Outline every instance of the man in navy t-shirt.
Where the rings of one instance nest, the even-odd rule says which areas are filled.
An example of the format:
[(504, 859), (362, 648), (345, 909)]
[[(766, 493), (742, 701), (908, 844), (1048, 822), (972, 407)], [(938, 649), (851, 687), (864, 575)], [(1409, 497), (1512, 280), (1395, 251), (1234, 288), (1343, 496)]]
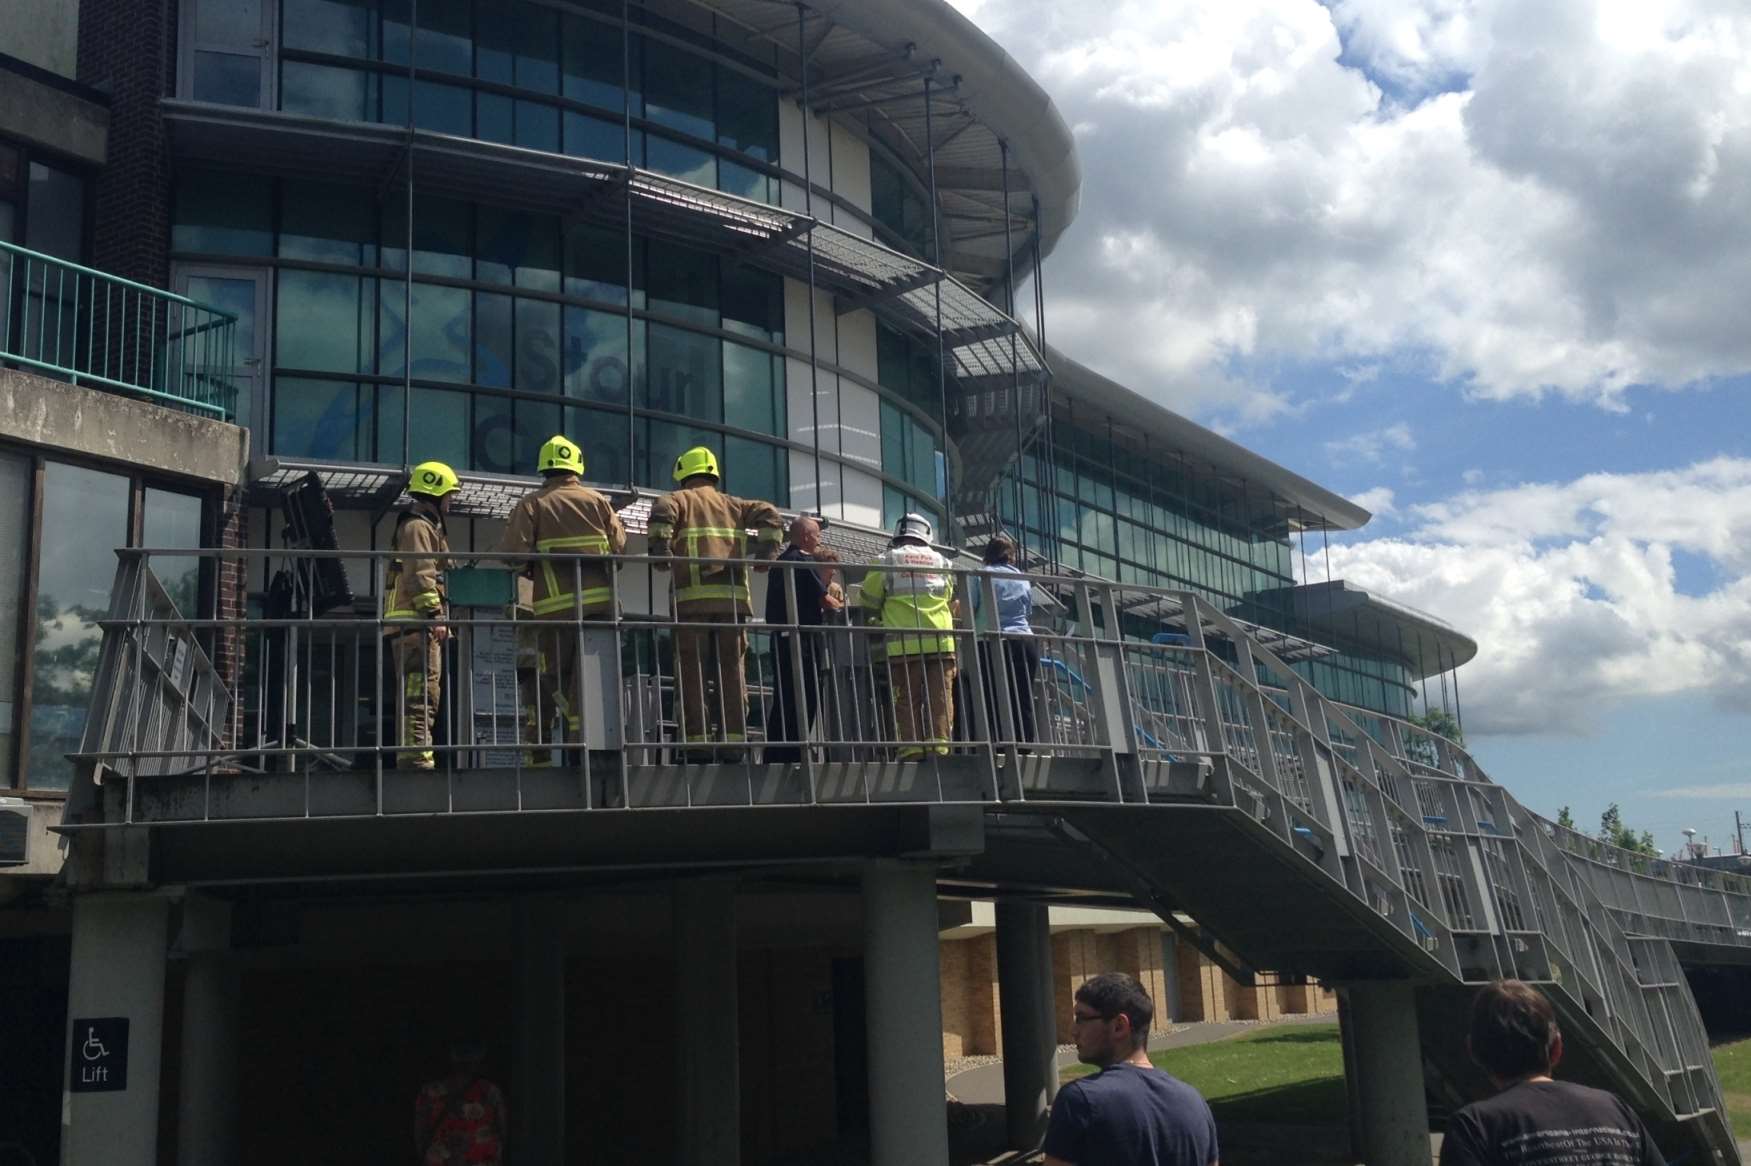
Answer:
[(1153, 1005), (1135, 978), (1122, 973), (1104, 973), (1086, 982), (1076, 991), (1071, 1030), (1080, 1061), (1100, 1067), (1099, 1073), (1063, 1085), (1054, 1101), (1043, 1146), (1047, 1166), (1218, 1166), (1216, 1125), (1206, 1102), (1195, 1089), (1155, 1066), (1145, 1056)]

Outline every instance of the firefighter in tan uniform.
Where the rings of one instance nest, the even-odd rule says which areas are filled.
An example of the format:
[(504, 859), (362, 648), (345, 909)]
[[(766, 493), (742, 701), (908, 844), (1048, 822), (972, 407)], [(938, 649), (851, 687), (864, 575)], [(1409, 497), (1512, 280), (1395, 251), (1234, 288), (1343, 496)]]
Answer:
[(929, 545), (933, 532), (930, 522), (919, 514), (905, 514), (897, 524), (888, 550), (879, 556), (862, 582), (861, 601), (875, 623), (890, 632), (883, 637), (900, 760), (919, 760), (927, 754), (947, 755), (953, 720), (953, 688), (958, 669), (953, 628), (958, 607), (949, 560)]
[[(695, 761), (711, 751), (698, 746), (716, 744), (723, 755), (734, 756), (745, 751), (747, 690), (745, 677), (746, 623), (752, 612), (747, 567), (722, 560), (774, 558), (781, 546), (783, 519), (770, 502), (743, 500), (720, 492), (717, 460), (710, 449), (697, 446), (679, 455), (672, 475), (679, 489), (654, 501), (649, 520), (649, 554), (657, 559), (672, 559), (675, 614), (679, 623), (726, 625), (722, 627), (675, 627), (675, 674), (681, 702), (681, 736)], [(707, 705), (707, 681), (715, 682), (716, 699)], [(746, 532), (757, 533), (751, 554)], [(658, 561), (659, 570), (672, 566)]]
[(418, 621), (422, 626), (388, 624), (384, 633), (394, 661), (400, 733), (397, 764), (400, 768), (435, 769), (432, 733), (441, 694), (443, 643), (449, 636), (449, 627), (439, 622), (447, 617), (442, 555), (450, 551), (444, 519), (460, 480), (445, 462), (427, 461), (413, 468), (407, 489), (413, 502), (398, 520), (393, 537), (394, 554), (385, 583), (386, 621)]
[[(541, 488), (524, 496), (512, 510), (498, 550), (512, 556), (530, 554), (579, 556), (574, 559), (544, 559), (527, 564), (533, 583), (531, 615), (554, 626), (525, 629), (519, 633), (519, 681), (525, 744), (543, 744), (556, 716), (565, 717), (564, 741), (582, 742), (582, 724), (577, 702), (578, 635), (573, 627), (559, 627), (575, 620), (611, 617), (614, 613), (613, 566), (605, 557), (625, 552), (626, 530), (608, 498), (580, 481), (585, 465), (580, 448), (561, 434), (553, 436), (539, 451), (538, 470), (546, 480)], [(550, 754), (535, 750), (530, 764), (546, 764)]]

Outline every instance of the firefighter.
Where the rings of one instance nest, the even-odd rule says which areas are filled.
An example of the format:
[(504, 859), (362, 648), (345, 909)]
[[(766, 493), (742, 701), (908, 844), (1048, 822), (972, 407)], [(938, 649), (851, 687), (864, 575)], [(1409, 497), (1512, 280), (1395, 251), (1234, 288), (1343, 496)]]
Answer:
[[(513, 555), (529, 554), (593, 556), (570, 561), (550, 558), (529, 563), (525, 572), (533, 578), (531, 616), (551, 624), (613, 616), (614, 596), (610, 562), (602, 557), (624, 552), (627, 532), (608, 498), (580, 481), (586, 465), (579, 447), (563, 435), (555, 435), (540, 448), (537, 471), (546, 479), (541, 488), (524, 496), (511, 511), (498, 551)], [(520, 630), (518, 647), (519, 677), (525, 743), (541, 745), (558, 715), (565, 719), (564, 741), (582, 742), (581, 710), (577, 706), (578, 633), (572, 628), (538, 627)], [(537, 750), (528, 758), (533, 765), (547, 764), (551, 753)]]
[[(738, 499), (720, 491), (718, 462), (710, 448), (694, 447), (679, 455), (673, 470), (677, 490), (656, 500), (649, 515), (649, 550), (661, 570), (673, 566), (674, 610), (679, 623), (726, 625), (722, 627), (675, 627), (675, 671), (681, 706), (680, 733), (691, 761), (707, 760), (713, 751), (699, 746), (716, 743), (726, 758), (745, 753), (746, 732), (745, 623), (752, 611), (747, 567), (723, 560), (774, 558), (780, 549), (783, 521), (776, 507), (769, 502)], [(716, 700), (707, 704), (707, 676), (715, 681)], [(748, 547), (747, 530), (757, 533), (752, 555)]]
[(908, 513), (897, 522), (889, 547), (876, 561), (862, 581), (861, 603), (870, 613), (872, 624), (888, 630), (884, 644), (901, 760), (918, 760), (928, 753), (947, 755), (953, 718), (953, 687), (957, 673), (956, 646), (952, 632), (957, 606), (949, 561), (931, 546), (932, 524), (921, 515)]
[(412, 503), (398, 519), (392, 542), (394, 554), (385, 580), (385, 620), (418, 621), (415, 625), (387, 625), (384, 634), (393, 654), (400, 706), (399, 768), (435, 769), (432, 733), (441, 694), (443, 643), (449, 636), (448, 626), (442, 622), (447, 616), (442, 555), (449, 551), (445, 518), (459, 483), (456, 473), (445, 463), (429, 460), (414, 467), (407, 488)]

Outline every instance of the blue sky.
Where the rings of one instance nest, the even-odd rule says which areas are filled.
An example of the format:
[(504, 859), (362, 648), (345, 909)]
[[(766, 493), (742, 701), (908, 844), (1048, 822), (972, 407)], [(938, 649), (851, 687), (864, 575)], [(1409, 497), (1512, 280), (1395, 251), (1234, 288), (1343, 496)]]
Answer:
[(1480, 640), (1480, 657), (1461, 672), (1468, 736), (1483, 767), (1542, 813), (1567, 804), (1588, 825), (1611, 800), (1669, 851), (1686, 825), (1726, 842), (1734, 809), (1751, 810), (1751, 621), (1751, 330), (1744, 305), (1751, 257), (1751, 11), (1715, 0), (1119, 0), (1095, 7), (1042, 0), (953, 0), (1040, 81), (1076, 134), (1084, 173), (1082, 212), (1047, 263), (1048, 321), (1056, 343), (1077, 358), (1376, 511), (1374, 523), (1332, 543), (1335, 573), (1444, 617)]

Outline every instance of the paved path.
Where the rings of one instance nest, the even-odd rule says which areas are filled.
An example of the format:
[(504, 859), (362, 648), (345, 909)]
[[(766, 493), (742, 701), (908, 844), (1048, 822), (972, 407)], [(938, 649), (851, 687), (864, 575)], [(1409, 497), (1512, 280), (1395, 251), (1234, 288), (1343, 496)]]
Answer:
[[(1287, 1017), (1268, 1022), (1245, 1021), (1194, 1023), (1149, 1039), (1149, 1051), (1201, 1045), (1278, 1024), (1337, 1020), (1334, 1013)], [(960, 1101), (969, 1105), (1002, 1104), (1004, 1100), (1003, 1067), (1001, 1062), (965, 1070), (947, 1079), (946, 1090)], [(1057, 1058), (1060, 1069), (1075, 1064), (1077, 1059), (1073, 1051), (1060, 1051)]]

